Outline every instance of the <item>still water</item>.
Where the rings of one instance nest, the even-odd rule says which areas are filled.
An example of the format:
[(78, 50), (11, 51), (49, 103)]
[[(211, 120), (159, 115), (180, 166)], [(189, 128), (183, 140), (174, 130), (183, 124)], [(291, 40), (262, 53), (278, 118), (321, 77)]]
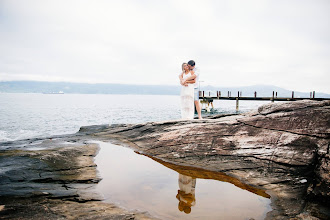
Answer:
[(208, 171), (196, 168), (179, 166), (161, 161), (156, 159), (135, 153), (133, 150), (120, 146), (109, 143), (101, 142), (97, 142), (101, 148), (95, 159), (100, 175), (103, 179), (97, 186), (97, 190), (103, 194), (105, 198), (105, 202), (114, 203), (126, 209), (133, 210), (146, 211), (152, 215), (162, 219), (231, 219), (235, 220), (248, 219), (264, 219), (267, 212), (271, 211), (270, 204), (270, 196), (262, 190), (254, 188), (222, 173)]
[[(38, 137), (48, 137), (54, 135), (68, 134), (77, 132), (81, 126), (104, 124), (133, 123), (142, 123), (152, 121), (159, 121), (180, 119), (180, 96), (156, 95), (125, 95), (103, 94), (65, 94), (61, 95), (57, 94), (15, 93), (0, 93), (0, 142), (10, 141)], [(214, 101), (214, 114), (231, 113), (235, 113), (235, 101), (222, 101)], [(240, 101), (240, 111), (245, 112), (255, 109), (259, 106), (269, 102), (245, 101)], [(203, 112), (204, 115), (209, 113)]]

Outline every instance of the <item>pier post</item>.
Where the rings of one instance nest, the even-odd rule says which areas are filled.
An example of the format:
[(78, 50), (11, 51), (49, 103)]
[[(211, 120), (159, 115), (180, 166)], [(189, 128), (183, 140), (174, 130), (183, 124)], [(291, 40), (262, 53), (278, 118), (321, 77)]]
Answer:
[(238, 91), (236, 99), (236, 111), (239, 111), (239, 102), (240, 92)]
[(230, 97), (229, 94), (229, 90), (228, 93), (228, 97)]
[(203, 99), (204, 97), (204, 90), (203, 92)]
[(274, 102), (274, 92), (273, 90), (271, 101)]
[(257, 96), (257, 92), (255, 90), (254, 94), (254, 98), (258, 97)]
[(315, 97), (315, 91), (313, 91), (313, 100)]
[(294, 91), (292, 91), (292, 99), (294, 99)]
[(275, 97), (277, 98), (277, 91)]
[(310, 100), (312, 97), (312, 92), (310, 92)]
[(209, 97), (211, 97), (211, 93), (209, 91)]

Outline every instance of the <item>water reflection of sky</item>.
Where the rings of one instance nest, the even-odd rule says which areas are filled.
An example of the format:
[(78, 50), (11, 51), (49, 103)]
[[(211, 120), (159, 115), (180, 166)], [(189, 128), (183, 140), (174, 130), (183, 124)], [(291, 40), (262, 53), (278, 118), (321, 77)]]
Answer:
[(148, 157), (134, 153), (131, 149), (125, 148), (120, 146), (102, 142), (97, 142), (101, 145), (101, 149), (95, 160), (100, 174), (103, 179), (96, 188), (105, 196), (106, 202), (113, 203), (130, 210), (148, 211), (151, 215), (164, 219), (264, 219), (267, 212), (271, 210), (269, 205), (270, 201), (267, 194), (262, 191), (241, 183), (236, 179), (220, 174), (209, 172), (205, 173), (201, 170), (191, 169), (188, 167), (173, 166), (168, 163), (161, 164)]

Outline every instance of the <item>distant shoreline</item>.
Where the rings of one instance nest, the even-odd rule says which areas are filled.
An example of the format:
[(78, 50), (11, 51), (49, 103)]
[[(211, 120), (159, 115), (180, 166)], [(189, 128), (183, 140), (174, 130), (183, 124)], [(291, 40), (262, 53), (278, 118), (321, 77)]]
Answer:
[[(0, 93), (52, 93), (62, 91), (66, 94), (128, 94), (151, 95), (180, 95), (181, 87), (180, 85), (144, 85), (122, 84), (113, 84), (109, 83), (99, 84), (77, 83), (61, 82), (50, 82), (28, 81), (4, 81), (0, 83)], [(276, 86), (268, 85), (240, 86), (242, 87), (218, 87), (206, 85), (201, 85), (200, 90), (207, 93), (211, 91), (212, 92), (221, 91), (222, 95), (226, 96), (230, 91), (233, 96), (238, 92), (242, 92), (242, 96), (253, 96), (256, 91), (258, 96), (271, 96), (273, 91), (278, 93), (278, 96), (285, 97), (291, 97), (292, 90), (284, 89)], [(295, 97), (310, 97), (310, 92), (304, 92), (294, 91)], [(330, 94), (315, 91), (317, 98), (330, 98)]]

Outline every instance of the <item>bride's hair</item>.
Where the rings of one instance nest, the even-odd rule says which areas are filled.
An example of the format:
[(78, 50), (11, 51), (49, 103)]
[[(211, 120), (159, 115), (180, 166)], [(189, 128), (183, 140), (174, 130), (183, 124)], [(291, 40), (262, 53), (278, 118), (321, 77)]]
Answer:
[(188, 63), (183, 63), (182, 66), (182, 72), (184, 72), (184, 65)]

